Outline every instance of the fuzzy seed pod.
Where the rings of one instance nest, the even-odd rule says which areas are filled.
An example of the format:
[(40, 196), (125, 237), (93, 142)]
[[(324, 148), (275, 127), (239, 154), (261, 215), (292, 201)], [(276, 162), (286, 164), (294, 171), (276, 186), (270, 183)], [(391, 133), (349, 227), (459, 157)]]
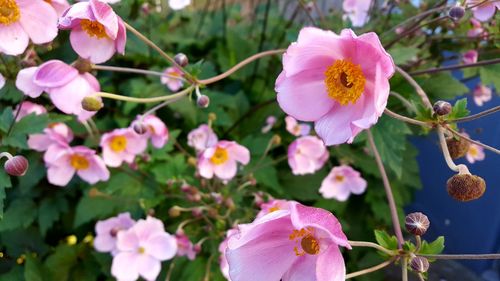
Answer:
[(147, 128), (146, 127), (143, 123), (138, 122), (134, 124), (133, 127), (134, 132), (140, 135), (142, 135), (146, 133), (147, 132)]
[(480, 177), (475, 175), (467, 174), (457, 174), (450, 178), (447, 182), (447, 190), (449, 195), (453, 198), (459, 201), (465, 202), (474, 200), (480, 198), (484, 193), (486, 189), (486, 184), (484, 180)]
[(82, 101), (82, 108), (88, 111), (96, 111), (100, 110), (103, 106), (103, 104), (101, 100), (95, 97), (91, 96), (86, 96)]
[(430, 222), (427, 216), (420, 212), (415, 212), (407, 215), (405, 219), (405, 226), (407, 231), (412, 234), (415, 235), (421, 236), (421, 235), (425, 234), (430, 225)]
[(179, 217), (181, 214), (181, 208), (177, 206), (174, 206), (170, 208), (168, 212), (170, 217), (175, 218), (175, 217)]
[(411, 269), (416, 272), (420, 273), (424, 273), (428, 271), (429, 267), (429, 264), (428, 260), (424, 257), (417, 256), (412, 259), (411, 258), (410, 265)]
[(463, 7), (459, 6), (455, 6), (449, 10), (449, 16), (455, 20), (460, 20), (465, 14), (465, 9)]
[(25, 175), (28, 169), (29, 165), (29, 163), (27, 159), (23, 156), (18, 155), (11, 158), (6, 161), (4, 165), (4, 169), (6, 173), (12, 176), (21, 176)]
[(450, 103), (445, 101), (438, 101), (433, 105), (433, 109), (436, 114), (440, 116), (442, 116), (446, 115), (450, 113), (452, 109), (452, 107)]
[(468, 141), (463, 138), (458, 138), (450, 137), (452, 138), (447, 138), (446, 142), (450, 153), (450, 156), (454, 159), (460, 158), (464, 156), (465, 156), (469, 149), (470, 145)]
[(184, 67), (188, 65), (189, 63), (189, 61), (186, 55), (182, 53), (179, 53), (174, 56), (174, 61), (179, 65), (182, 67)]
[(197, 100), (197, 103), (198, 107), (203, 108), (207, 108), (209, 106), (210, 100), (208, 96), (204, 95), (200, 95)]

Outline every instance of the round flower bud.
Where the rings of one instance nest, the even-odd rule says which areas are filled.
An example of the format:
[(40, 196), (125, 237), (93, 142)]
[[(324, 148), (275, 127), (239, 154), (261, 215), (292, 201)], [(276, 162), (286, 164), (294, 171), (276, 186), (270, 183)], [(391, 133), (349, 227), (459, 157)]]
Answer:
[(429, 268), (429, 264), (428, 260), (424, 257), (417, 256), (412, 259), (411, 258), (410, 265), (411, 269), (416, 272), (421, 273), (426, 273)]
[(95, 97), (91, 96), (86, 96), (82, 101), (82, 108), (88, 111), (96, 111), (100, 110), (103, 106), (103, 104), (101, 100)]
[(442, 116), (446, 115), (450, 113), (452, 109), (452, 107), (450, 103), (445, 101), (438, 101), (434, 104), (433, 109), (434, 111), (437, 115)]
[(175, 217), (179, 217), (181, 214), (181, 208), (178, 206), (174, 206), (170, 208), (168, 212), (170, 217), (175, 218)]
[(80, 58), (72, 65), (80, 72), (78, 73), (83, 74), (91, 71), (92, 69), (92, 65), (90, 61), (85, 59)]
[(415, 212), (407, 215), (405, 219), (405, 226), (407, 231), (412, 234), (415, 235), (421, 236), (426, 233), (426, 232), (430, 225), (430, 222), (427, 216), (420, 212)]
[(209, 106), (210, 100), (208, 96), (204, 95), (200, 95), (197, 99), (197, 103), (198, 107), (203, 108), (207, 108)]
[(452, 19), (456, 20), (460, 20), (465, 14), (465, 9), (463, 7), (459, 6), (455, 6), (449, 10), (449, 15)]
[(475, 175), (467, 174), (457, 174), (450, 178), (447, 182), (447, 190), (449, 195), (453, 198), (459, 201), (465, 202), (474, 200), (480, 198), (484, 193), (486, 189), (486, 184), (484, 180), (480, 177)]
[(469, 150), (470, 144), (468, 141), (463, 138), (458, 138), (452, 137), (447, 139), (446, 141), (450, 155), (453, 159), (456, 159), (465, 156)]
[(142, 135), (146, 133), (147, 132), (147, 128), (144, 124), (140, 122), (136, 122), (133, 126), (133, 128), (134, 132), (140, 135)]
[(188, 65), (189, 63), (189, 61), (186, 55), (182, 53), (179, 53), (174, 56), (174, 61), (179, 65), (182, 67), (184, 67)]
[(25, 175), (28, 169), (29, 165), (28, 160), (23, 156), (18, 155), (11, 158), (6, 161), (4, 165), (4, 169), (6, 173), (12, 176), (21, 176)]

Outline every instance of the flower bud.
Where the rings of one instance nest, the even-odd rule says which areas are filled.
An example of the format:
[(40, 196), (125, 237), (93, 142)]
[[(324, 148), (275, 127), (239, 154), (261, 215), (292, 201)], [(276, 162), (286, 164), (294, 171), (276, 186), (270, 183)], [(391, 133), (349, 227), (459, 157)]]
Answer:
[(486, 189), (486, 184), (484, 180), (480, 177), (475, 175), (467, 174), (457, 174), (447, 180), (447, 190), (449, 195), (453, 198), (459, 201), (465, 202), (474, 200), (480, 198), (484, 193)]
[(417, 256), (412, 259), (411, 258), (410, 265), (411, 269), (416, 272), (420, 273), (424, 273), (428, 271), (429, 267), (429, 264), (428, 260), (424, 257)]
[(91, 96), (86, 96), (82, 101), (82, 108), (88, 111), (96, 111), (100, 110), (103, 106), (103, 104), (101, 100), (95, 97)]
[(430, 225), (430, 222), (427, 216), (420, 212), (415, 212), (407, 215), (405, 219), (405, 226), (407, 231), (412, 234), (415, 235), (421, 236), (426, 233), (426, 232)]
[(170, 208), (168, 212), (170, 217), (175, 218), (175, 217), (179, 217), (181, 214), (181, 208), (178, 206), (174, 206)]
[(455, 20), (460, 20), (465, 14), (465, 9), (463, 7), (459, 6), (454, 6), (456, 7), (451, 8), (448, 13), (451, 18)]
[(197, 106), (201, 108), (207, 108), (209, 106), (210, 100), (208, 96), (204, 95), (200, 95), (197, 99)]
[(133, 128), (134, 132), (140, 135), (142, 135), (146, 133), (147, 131), (147, 127), (141, 122), (136, 122), (133, 126)]
[(4, 165), (4, 169), (6, 173), (12, 176), (21, 176), (25, 175), (28, 169), (29, 165), (28, 160), (23, 156), (17, 155), (7, 160)]
[(275, 145), (280, 145), (282, 140), (280, 136), (276, 134), (277, 135), (274, 135), (272, 139), (272, 143)]
[(446, 139), (446, 141), (450, 155), (453, 159), (456, 159), (465, 156), (469, 150), (470, 144), (468, 141), (463, 138), (459, 138), (451, 137)]
[(73, 65), (79, 72), (81, 74), (83, 74), (91, 71), (92, 69), (92, 65), (90, 61), (86, 59), (79, 58)]
[(445, 101), (438, 101), (434, 104), (433, 109), (434, 111), (437, 115), (442, 116), (446, 115), (450, 113), (452, 109), (452, 107), (450, 103)]
[(189, 61), (186, 55), (182, 53), (179, 53), (174, 56), (174, 60), (179, 66), (184, 67), (188, 65), (189, 63)]
[(193, 208), (191, 212), (192, 212), (193, 217), (198, 218), (202, 217), (203, 213), (203, 209), (198, 207), (199, 208)]
[(187, 162), (188, 162), (189, 165), (196, 167), (197, 163), (197, 159), (194, 157), (189, 157)]

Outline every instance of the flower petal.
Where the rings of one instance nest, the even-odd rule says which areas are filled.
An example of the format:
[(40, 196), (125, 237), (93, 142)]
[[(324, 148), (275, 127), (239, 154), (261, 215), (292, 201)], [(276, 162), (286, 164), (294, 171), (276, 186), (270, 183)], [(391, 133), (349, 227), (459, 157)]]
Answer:
[(57, 36), (58, 30), (57, 26), (58, 18), (56, 11), (46, 1), (29, 1), (23, 0), (18, 2), (21, 14), (20, 22), (26, 32), (34, 44), (42, 44), (50, 42)]
[(146, 253), (161, 261), (168, 260), (172, 258), (176, 255), (177, 249), (177, 242), (175, 238), (170, 235), (166, 233), (162, 232), (163, 233), (158, 233), (153, 235), (143, 244), (145, 248)]
[(346, 270), (344, 261), (341, 253), (337, 245), (332, 244), (325, 252), (319, 255), (317, 260), (316, 267), (316, 275), (317, 281), (344, 281), (346, 276)]
[(26, 68), (19, 71), (16, 80), (16, 87), (26, 95), (30, 97), (35, 98), (39, 97), (43, 92), (43, 87), (41, 87), (34, 83), (34, 77), (38, 67), (28, 67), (30, 68)]
[(96, 63), (96, 64), (105, 62), (113, 56), (115, 52), (115, 45), (114, 41), (109, 38), (101, 38), (90, 36), (80, 27), (76, 27), (71, 31), (70, 35), (70, 39), (71, 45), (75, 52), (81, 57), (85, 59), (89, 59), (92, 63)]
[(138, 268), (139, 266), (138, 262), (139, 255), (135, 253), (125, 252), (119, 252), (113, 259), (111, 270), (112, 275), (119, 280), (137, 280), (139, 277), (139, 272)]
[(19, 55), (23, 53), (26, 49), (29, 42), (29, 38), (28, 34), (24, 30), (19, 22), (8, 25), (4, 25), (0, 26), (0, 52), (9, 55)]

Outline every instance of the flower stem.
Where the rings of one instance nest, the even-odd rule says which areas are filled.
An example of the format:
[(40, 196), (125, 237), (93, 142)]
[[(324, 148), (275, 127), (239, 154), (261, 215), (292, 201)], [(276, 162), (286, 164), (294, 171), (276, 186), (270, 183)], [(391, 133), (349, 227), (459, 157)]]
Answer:
[(403, 260), (402, 264), (401, 262), (402, 274), (402, 281), (408, 281), (408, 261), (407, 257), (404, 257)]
[(426, 257), (426, 258), (435, 259), (439, 259), (460, 260), (478, 260), (495, 259), (500, 259), (500, 253), (495, 254), (451, 254), (431, 255), (417, 254), (417, 256)]
[(373, 153), (384, 184), (385, 191), (389, 205), (392, 220), (394, 229), (398, 242), (398, 246), (401, 250), (404, 242), (395, 202), (390, 183), (382, 161), (378, 150), (375, 144), (373, 136), (370, 130), (367, 130), (368, 140), (370, 146)]
[(6, 152), (2, 152), (1, 154), (0, 152), (0, 158), (1, 160), (4, 156), (5, 157), (9, 160), (13, 158), (13, 157), (10, 153)]
[(448, 166), (452, 171), (458, 172), (461, 174), (470, 174), (466, 165), (460, 164), (461, 165), (456, 165), (452, 159), (450, 155), (448, 147), (445, 138), (443, 130), (444, 129), (440, 126), (437, 127), (437, 132), (439, 139), (440, 144), (443, 155)]
[(496, 58), (498, 59), (485, 60), (474, 63), (464, 64), (453, 65), (449, 66), (434, 68), (425, 69), (412, 72), (408, 73), (411, 75), (416, 75), (429, 74), (446, 71), (459, 69), (475, 67), (494, 64), (500, 63), (500, 58)]
[(101, 65), (92, 65), (92, 69), (99, 70), (118, 72), (131, 73), (135, 73), (140, 74), (157, 76), (180, 80), (185, 81), (185, 79), (181, 77), (167, 74), (165, 74), (162, 72), (148, 70), (132, 68)]
[(396, 71), (400, 73), (414, 88), (422, 100), (425, 106), (429, 107), (427, 108), (432, 108), (432, 105), (430, 101), (425, 92), (415, 80), (406, 72), (400, 68), (401, 67), (396, 66)]
[(375, 266), (351, 273), (350, 273), (346, 275), (345, 280), (349, 279), (363, 275), (377, 271), (386, 267), (393, 263), (394, 259), (391, 259)]
[(453, 122), (456, 123), (461, 122), (465, 122), (475, 120), (480, 118), (497, 112), (500, 111), (500, 106), (496, 106), (494, 107), (476, 114), (465, 117), (452, 120), (449, 120), (449, 122)]
[(413, 104), (400, 94), (396, 92), (392, 91), (391, 90), (390, 95), (393, 96), (402, 102), (407, 108), (408, 109), (414, 113), (418, 112), (417, 111), (416, 107)]
[(386, 108), (384, 111), (384, 113), (393, 118), (406, 122), (410, 124), (417, 125), (425, 127), (433, 127), (429, 123), (421, 121), (404, 116), (398, 114)]
[(385, 253), (390, 256), (394, 256), (397, 254), (396, 252), (385, 248), (377, 244), (372, 242), (360, 241), (348, 241), (349, 244), (353, 247), (368, 247), (373, 248)]
[(449, 131), (455, 135), (468, 141), (472, 143), (482, 147), (493, 152), (497, 154), (500, 154), (500, 150), (497, 149), (488, 145), (482, 143), (474, 140), (462, 134), (461, 134), (455, 130), (450, 128), (449, 126), (444, 127)]
[(157, 97), (149, 98), (138, 98), (126, 96), (119, 95), (105, 92), (97, 92), (93, 95), (96, 97), (100, 97), (118, 100), (130, 102), (141, 103), (152, 103), (166, 101), (177, 100), (187, 95), (195, 88), (192, 84), (191, 86), (187, 88), (182, 91), (175, 94)]

